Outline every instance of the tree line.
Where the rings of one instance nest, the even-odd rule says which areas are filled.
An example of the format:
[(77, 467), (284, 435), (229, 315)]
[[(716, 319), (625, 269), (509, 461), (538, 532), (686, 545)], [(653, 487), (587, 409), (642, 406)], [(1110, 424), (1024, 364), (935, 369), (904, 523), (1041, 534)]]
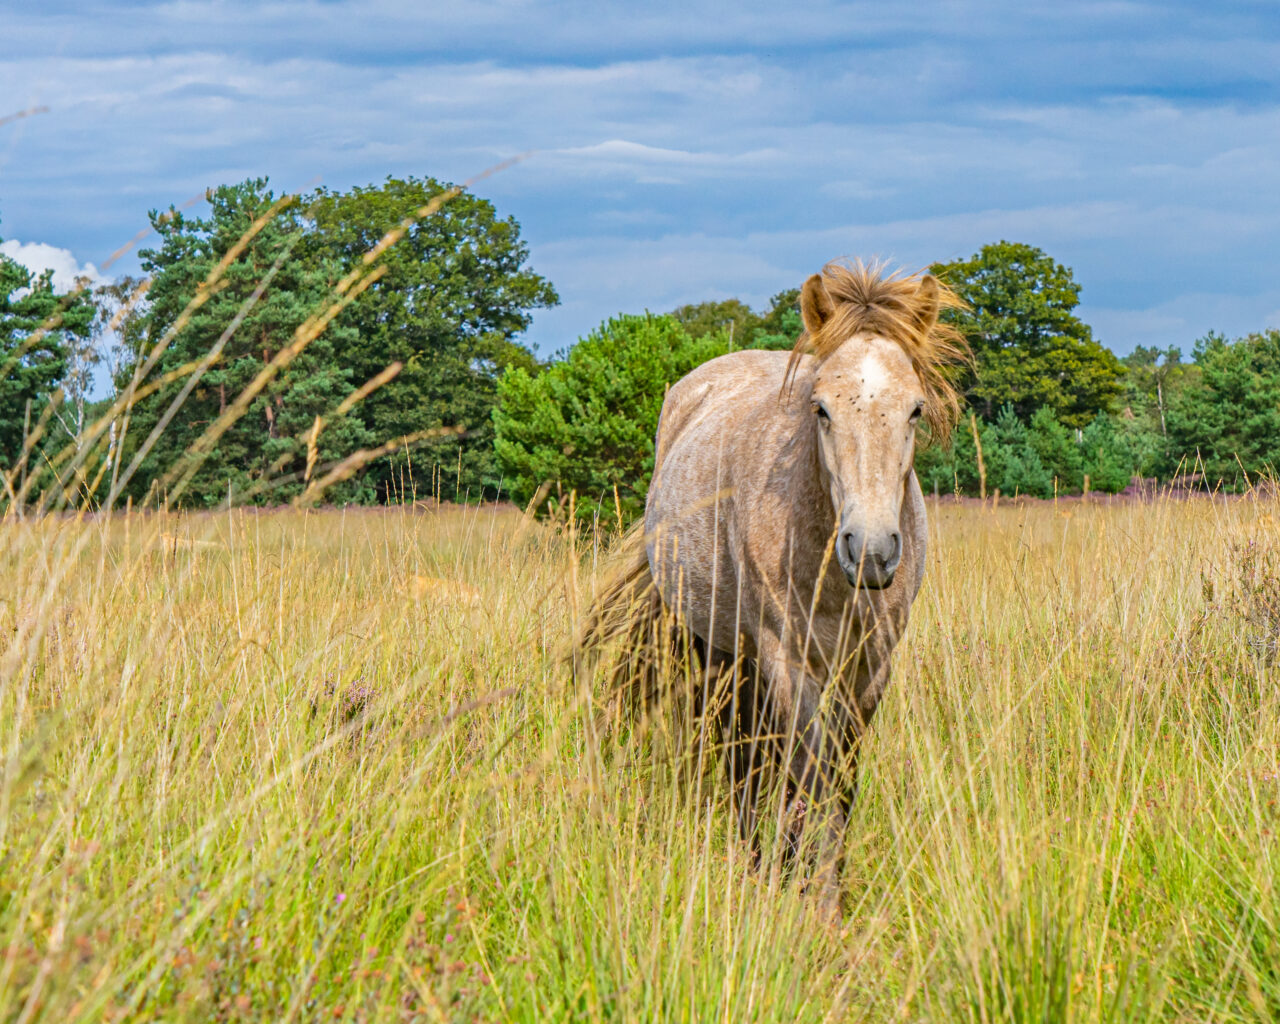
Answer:
[[(654, 434), (665, 387), (705, 360), (738, 348), (791, 348), (802, 330), (795, 289), (779, 293), (762, 312), (734, 299), (614, 317), (549, 359), (540, 359), (520, 341), (535, 311), (559, 301), (553, 285), (531, 269), (518, 224), (481, 197), (430, 178), (388, 179), (379, 185), (278, 197), (261, 178), (209, 190), (207, 214), (196, 217), (174, 208), (149, 214), (158, 241), (140, 253), (144, 277), (55, 295), (52, 281), (0, 256), (0, 465), (6, 504), (101, 506), (126, 501), (194, 507), (316, 499), (345, 503), (508, 498), (542, 507), (573, 501), (578, 514), (628, 521), (641, 509), (652, 468)], [(970, 412), (950, 446), (922, 444), (916, 464), (924, 488), (942, 493), (1054, 494), (1125, 488), (1135, 476), (1236, 488), (1269, 471), (1280, 442), (1280, 330), (1229, 340), (1215, 333), (1196, 341), (1188, 358), (1175, 346), (1116, 357), (1077, 315), (1079, 288), (1070, 270), (1029, 245), (1000, 241), (965, 259), (932, 267), (969, 303), (956, 317), (974, 352), (974, 364), (957, 372)]]
[[(1195, 342), (1187, 359), (1178, 347), (1139, 347), (1122, 359), (1103, 346), (1077, 314), (1081, 289), (1069, 269), (1031, 245), (1003, 241), (985, 246), (971, 258), (931, 266), (969, 305), (951, 314), (974, 352), (972, 366), (958, 368), (955, 381), (968, 406), (950, 445), (920, 439), (915, 466), (926, 493), (1052, 496), (1089, 490), (1116, 493), (1139, 481), (1238, 490), (1273, 474), (1280, 445), (1280, 330), (1266, 330), (1233, 340), (1213, 333)], [(629, 519), (640, 513), (649, 479), (662, 387), (706, 359), (740, 347), (791, 348), (801, 332), (797, 289), (775, 295), (768, 310), (757, 313), (737, 299), (684, 306), (666, 315), (622, 316), (608, 322), (539, 371), (513, 370), (500, 381), (495, 416), (499, 460), (515, 497), (526, 499), (551, 482), (550, 501), (574, 492), (580, 514)]]
[[(0, 399), (0, 468), (8, 479), (45, 473), (40, 489), (91, 504), (107, 499), (211, 508), (226, 502), (270, 504), (297, 498), (325, 480), (325, 500), (375, 504), (434, 493), (453, 501), (496, 494), (501, 485), (491, 414), (499, 378), (511, 367), (537, 368), (537, 359), (518, 339), (530, 324), (532, 311), (559, 301), (552, 285), (531, 269), (518, 224), (484, 199), (430, 178), (389, 179), (380, 185), (281, 197), (261, 178), (209, 190), (207, 215), (194, 218), (174, 208), (149, 214), (159, 242), (139, 252), (145, 277), (56, 297), (48, 274), (36, 279), (11, 260), (0, 264), (0, 361), (6, 368)], [(110, 396), (83, 403), (91, 371), (108, 376)], [(79, 400), (83, 416), (66, 414)], [(58, 473), (79, 462), (74, 477)]]

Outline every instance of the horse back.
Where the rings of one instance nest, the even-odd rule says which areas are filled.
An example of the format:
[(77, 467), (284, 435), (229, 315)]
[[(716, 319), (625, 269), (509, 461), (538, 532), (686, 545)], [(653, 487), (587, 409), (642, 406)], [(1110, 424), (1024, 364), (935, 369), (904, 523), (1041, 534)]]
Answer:
[(721, 414), (732, 414), (739, 423), (743, 413), (763, 402), (774, 400), (780, 392), (786, 370), (788, 354), (784, 352), (753, 350), (741, 350), (712, 359), (693, 370), (670, 387), (661, 411), (656, 440), (655, 472), (659, 470), (672, 445), (696, 422)]

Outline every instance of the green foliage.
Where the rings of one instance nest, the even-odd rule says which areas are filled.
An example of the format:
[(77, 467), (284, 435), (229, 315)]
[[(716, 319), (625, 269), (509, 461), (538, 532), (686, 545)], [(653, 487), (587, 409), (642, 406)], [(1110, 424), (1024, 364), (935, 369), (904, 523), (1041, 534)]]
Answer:
[[(133, 416), (125, 455), (141, 459), (132, 494), (159, 493), (194, 469), (181, 500), (201, 506), (231, 500), (277, 501), (298, 493), (310, 474), (373, 444), (439, 428), (439, 438), (379, 460), (327, 493), (331, 499), (364, 501), (430, 492), (438, 480), (449, 497), (493, 495), (500, 483), (493, 452), (491, 414), (498, 377), (508, 365), (534, 366), (533, 355), (512, 339), (529, 325), (529, 309), (558, 301), (550, 285), (524, 267), (527, 253), (514, 220), (498, 218), (491, 204), (462, 191), (423, 215), (449, 186), (433, 180), (409, 178), (342, 193), (324, 191), (284, 207), (253, 237), (206, 299), (199, 290), (207, 275), (274, 200), (264, 178), (213, 190), (209, 218), (191, 219), (175, 211), (153, 217), (162, 245), (141, 255), (154, 278), (145, 312), (124, 325), (128, 357), (116, 376), (119, 386), (161, 345), (151, 380), (215, 353), (217, 357), (185, 400), (186, 378), (176, 379), (142, 402)], [(339, 283), (365, 266), (364, 258), (394, 228), (402, 235), (377, 256), (378, 273), (258, 396), (198, 464), (184, 455), (311, 318), (335, 307)], [(333, 414), (343, 399), (398, 361), (399, 373), (340, 418)], [(308, 443), (319, 416), (321, 428), (310, 467)], [(149, 443), (147, 435), (169, 415), (173, 420)], [(239, 312), (244, 321), (224, 338)], [(188, 324), (178, 319), (194, 301)], [(106, 305), (122, 296), (103, 294)]]
[(1056, 493), (1065, 493), (1079, 490), (1082, 485), (1083, 456), (1073, 430), (1062, 424), (1047, 407), (1041, 407), (1031, 418), (1027, 440), (1052, 478), (1056, 479)]
[(357, 266), (387, 231), (414, 217), (404, 236), (379, 258), (386, 272), (345, 311), (340, 322), (352, 332), (343, 350), (343, 364), (359, 385), (397, 360), (404, 365), (397, 377), (363, 401), (358, 412), (368, 432), (379, 441), (438, 427), (462, 427), (468, 432), (462, 441), (451, 435), (373, 463), (365, 477), (383, 501), (396, 494), (426, 494), (442, 483), (447, 498), (494, 496), (501, 482), (494, 456), (492, 418), (498, 380), (508, 367), (535, 368), (534, 356), (514, 339), (531, 324), (531, 310), (557, 304), (558, 296), (549, 283), (526, 267), (528, 251), (513, 217), (500, 218), (490, 202), (465, 192), (453, 196), (428, 218), (419, 212), (450, 186), (433, 179), (409, 177), (343, 193), (318, 192), (308, 207), (316, 229), (308, 244), (340, 275)]
[(710, 301), (678, 307), (670, 314), (693, 339), (713, 334), (726, 333), (736, 347), (749, 347), (752, 340), (761, 327), (761, 318), (739, 299), (735, 298), (721, 301)]
[(1117, 430), (1115, 420), (1105, 413), (1100, 413), (1082, 432), (1081, 448), (1084, 472), (1089, 475), (1090, 489), (1110, 493), (1120, 492), (1128, 485), (1135, 470), (1135, 461), (1123, 435)]
[(958, 446), (958, 436), (951, 449), (944, 449), (936, 444), (925, 448), (917, 447), (914, 460), (914, 468), (922, 488), (926, 493), (949, 494), (959, 491), (954, 476), (956, 461), (954, 449)]
[(799, 306), (800, 288), (790, 288), (772, 296), (770, 310), (761, 316), (760, 323), (763, 334), (768, 337), (786, 339), (786, 346), (764, 345), (760, 347), (791, 347), (802, 332), (803, 328)]
[(1200, 371), (1193, 363), (1183, 363), (1181, 349), (1172, 346), (1162, 349), (1152, 346), (1138, 346), (1122, 360), (1125, 368), (1123, 402), (1124, 408), (1121, 426), (1136, 461), (1136, 470), (1144, 477), (1165, 477), (1177, 471), (1180, 453), (1173, 450), (1174, 442), (1168, 437), (1167, 414), (1170, 403), (1184, 388), (1198, 386)]
[(89, 337), (95, 309), (88, 292), (82, 289), (62, 296), (54, 294), (51, 272), (34, 277), (24, 266), (0, 254), (0, 471), (12, 468), (19, 461), (25, 437), (48, 411), (48, 402), (67, 375), (69, 352)]
[(949, 494), (977, 494), (980, 490), (975, 446), (970, 423), (967, 419), (962, 421), (954, 433), (949, 448), (936, 444), (923, 447), (917, 446), (914, 462), (914, 468), (922, 488), (926, 493)]
[(498, 383), (499, 404), (494, 412), (497, 456), (511, 494), (526, 503), (544, 483), (551, 486), (562, 499), (575, 490), (578, 514), (614, 519), (618, 506), (627, 521), (641, 513), (653, 468), (655, 432), (666, 388), (703, 362), (728, 350), (727, 334), (719, 333), (693, 339), (672, 316), (638, 315), (608, 320), (542, 372), (534, 374), (522, 366), (512, 366)]
[[(1058, 494), (1079, 493), (1085, 473), (1089, 475), (1091, 490), (1113, 493), (1124, 489), (1141, 469), (1144, 455), (1156, 441), (1153, 435), (1102, 412), (1082, 432), (1065, 426), (1046, 407), (1036, 411), (1029, 426), (1022, 423), (1011, 405), (1006, 404), (993, 424), (978, 420), (988, 495), (998, 489), (1004, 496), (1025, 495), (1048, 498)], [(977, 495), (981, 489), (971, 424), (965, 423), (956, 432), (951, 450), (927, 449), (916, 453), (916, 471), (924, 489)]]
[[(183, 503), (208, 507), (226, 501), (280, 501), (303, 488), (308, 436), (318, 415), (327, 423), (317, 442), (321, 463), (342, 458), (371, 438), (367, 429), (352, 415), (334, 418), (333, 409), (354, 389), (347, 355), (358, 339), (352, 326), (334, 323), (314, 340), (262, 390), (201, 460), (188, 452), (274, 358), (293, 342), (301, 325), (327, 307), (339, 269), (321, 260), (298, 258), (297, 248), (306, 226), (297, 203), (288, 204), (252, 238), (180, 330), (168, 337), (195, 299), (210, 272), (275, 200), (262, 178), (210, 191), (208, 218), (189, 218), (175, 209), (151, 216), (162, 245), (141, 252), (143, 266), (153, 277), (145, 329), (134, 334), (133, 365), (121, 369), (123, 379), (143, 360), (160, 353), (149, 380), (217, 354), (202, 377), (178, 377), (138, 403), (129, 426), (125, 459), (139, 458), (141, 471), (130, 485), (135, 497), (159, 492)], [(191, 477), (181, 494), (172, 489), (175, 480)], [(234, 331), (230, 330), (238, 313), (244, 318)], [(193, 380), (195, 385), (183, 401), (182, 393)]]
[(131, 361), (131, 354), (143, 349), (149, 306), (145, 296), (144, 279), (126, 275), (98, 286), (93, 291), (92, 296), (95, 307), (95, 317), (92, 328), (96, 358), (105, 361), (113, 379), (118, 376), (120, 367)]
[(1161, 431), (1159, 421), (1148, 413), (1133, 414), (1127, 410), (1113, 418), (1118, 436), (1128, 455), (1128, 462), (1132, 474), (1147, 478), (1168, 477), (1163, 467), (1171, 463), (1168, 454), (1169, 441)]
[(1098, 412), (1108, 409), (1120, 391), (1121, 366), (1115, 356), (1093, 338), (1090, 328), (1075, 315), (1080, 289), (1070, 270), (1031, 245), (1003, 242), (985, 246), (970, 259), (934, 265), (931, 269), (963, 298), (972, 309), (950, 313), (969, 341), (976, 357), (976, 377), (969, 382), (967, 395), (980, 414), (989, 419), (1005, 404), (1011, 404), (1024, 423), (1041, 406), (1046, 406), (1067, 426), (1084, 427)]
[(1020, 420), (1011, 405), (1005, 404), (994, 425), (987, 425), (982, 432), (984, 456), (986, 461), (989, 489), (997, 488), (1005, 495), (1027, 494), (1042, 497), (1053, 496), (1053, 475), (1045, 466), (1031, 441), (1029, 429)]
[(1170, 393), (1178, 390), (1186, 381), (1189, 367), (1182, 362), (1181, 350), (1173, 345), (1163, 349), (1139, 345), (1122, 360), (1125, 371), (1123, 382), (1124, 390), (1123, 399), (1135, 415), (1148, 414), (1158, 421), (1162, 435), (1166, 433), (1165, 416)]
[[(1030, 428), (1019, 420), (1011, 405), (1005, 405), (995, 423), (977, 421), (988, 495), (998, 489), (1004, 495), (1054, 496), (1054, 477), (1058, 477), (1058, 491), (1064, 491), (1062, 466), (1079, 465), (1080, 456), (1072, 432), (1060, 424), (1050, 413), (1038, 414)], [(934, 446), (916, 451), (915, 468), (923, 489), (928, 492), (978, 495), (982, 489), (972, 422), (964, 421), (955, 432), (950, 449)]]
[[(36, 279), (11, 260), (0, 258), (0, 466), (13, 464), (25, 433), (44, 422), (44, 448), (75, 444), (84, 424), (104, 408), (86, 400), (91, 365), (105, 361), (117, 389), (173, 377), (137, 403), (114, 446), (128, 494), (161, 497), (182, 479), (182, 503), (287, 500), (315, 473), (370, 445), (438, 429), (439, 436), (377, 460), (328, 494), (337, 500), (382, 501), (431, 493), (458, 500), (507, 493), (524, 502), (545, 482), (562, 498), (576, 490), (582, 514), (615, 513), (614, 487), (624, 519), (639, 513), (652, 467), (652, 440), (665, 388), (699, 363), (732, 348), (790, 349), (802, 332), (797, 288), (779, 292), (761, 313), (736, 298), (686, 305), (667, 316), (620, 316), (544, 368), (518, 340), (536, 309), (559, 301), (552, 285), (527, 267), (528, 251), (514, 219), (499, 217), (491, 203), (461, 191), (440, 205), (446, 183), (410, 177), (341, 193), (324, 190), (283, 206), (229, 265), (212, 290), (200, 290), (208, 275), (275, 199), (263, 178), (212, 190), (207, 218), (152, 214), (161, 245), (141, 253), (152, 282), (148, 298), (107, 331), (140, 282), (127, 278), (90, 292), (55, 297), (48, 274)], [(951, 448), (920, 447), (915, 468), (926, 492), (978, 494), (981, 486), (974, 432), (980, 438), (988, 492), (1049, 496), (1081, 490), (1119, 492), (1135, 476), (1165, 478), (1200, 465), (1209, 486), (1242, 487), (1247, 476), (1272, 471), (1280, 440), (1280, 330), (1229, 341), (1214, 333), (1199, 341), (1189, 362), (1177, 347), (1138, 347), (1121, 362), (1099, 344), (1076, 314), (1080, 290), (1070, 270), (1029, 245), (999, 242), (964, 260), (933, 267), (972, 307), (955, 315), (977, 356), (976, 374), (964, 383), (976, 420), (957, 431)], [(194, 459), (210, 429), (309, 321), (327, 307), (389, 231), (396, 240), (377, 256), (380, 275), (248, 403), (243, 415)], [(400, 371), (342, 417), (333, 416), (338, 404), (395, 362)], [(307, 445), (318, 419), (321, 425), (314, 453)], [(134, 375), (155, 356), (145, 382)]]
[(1245, 474), (1253, 475), (1273, 469), (1280, 446), (1280, 330), (1273, 329), (1229, 342), (1219, 334), (1211, 334), (1196, 343), (1194, 354), (1196, 372), (1194, 384), (1182, 388), (1171, 398), (1167, 418), (1172, 453), (1185, 459), (1189, 470), (1199, 460), (1209, 486), (1242, 487)]
[(799, 309), (799, 289), (788, 289), (773, 296), (769, 311), (757, 314), (739, 299), (706, 302), (681, 306), (670, 314), (692, 338), (700, 338), (715, 334), (726, 334), (728, 349), (791, 349), (803, 330)]

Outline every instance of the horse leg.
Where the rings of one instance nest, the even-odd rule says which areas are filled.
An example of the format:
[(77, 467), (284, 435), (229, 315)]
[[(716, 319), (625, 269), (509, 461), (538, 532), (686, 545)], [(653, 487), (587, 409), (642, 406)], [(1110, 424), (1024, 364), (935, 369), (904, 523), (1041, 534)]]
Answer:
[(769, 676), (769, 713), (776, 735), (783, 737), (783, 759), (789, 784), (786, 810), (784, 858), (790, 860), (803, 853), (811, 868), (809, 881), (833, 913), (839, 913), (839, 881), (846, 827), (852, 801), (857, 741), (863, 730), (856, 711), (838, 683), (824, 691), (820, 682), (806, 671), (795, 671), (775, 661)]
[(809, 881), (831, 913), (838, 916), (840, 908), (840, 880), (849, 815), (856, 790), (856, 759), (858, 734), (837, 701), (827, 700), (798, 733), (792, 748), (787, 769), (796, 793), (792, 812), (794, 823), (793, 855), (799, 852), (805, 840), (809, 840), (808, 861), (811, 871)]
[(861, 739), (869, 726), (879, 700), (889, 681), (889, 662), (887, 656), (874, 662), (864, 656), (859, 659), (852, 672), (829, 683), (811, 729), (816, 725), (822, 735), (807, 735), (797, 754), (803, 761), (793, 769), (808, 773), (813, 780), (808, 789), (825, 797), (822, 833), (816, 846), (816, 870), (814, 879), (831, 911), (839, 913), (839, 878), (841, 874), (849, 816), (858, 792), (858, 755)]
[(710, 646), (695, 635), (694, 646), (705, 672), (703, 692), (700, 702), (700, 715), (714, 709), (720, 744), (723, 748), (725, 768), (729, 780), (731, 804), (742, 840), (750, 844), (754, 859), (758, 861), (760, 853), (759, 837), (756, 825), (757, 808), (764, 754), (761, 737), (762, 708), (759, 703), (759, 689), (749, 662), (740, 673), (735, 673), (735, 659), (731, 653)]
[(749, 662), (733, 683), (727, 699), (719, 705), (719, 725), (725, 752), (725, 764), (741, 838), (750, 845), (754, 859), (758, 862), (761, 851), (757, 820), (759, 796), (768, 755), (764, 726), (765, 719), (760, 687)]

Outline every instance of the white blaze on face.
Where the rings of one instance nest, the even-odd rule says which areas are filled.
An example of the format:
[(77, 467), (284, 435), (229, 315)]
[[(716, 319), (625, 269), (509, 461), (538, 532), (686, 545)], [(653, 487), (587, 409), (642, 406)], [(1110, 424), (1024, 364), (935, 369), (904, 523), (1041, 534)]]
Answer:
[(876, 336), (853, 341), (826, 360), (812, 391), (818, 407), (827, 413), (830, 421), (820, 434), (820, 455), (827, 470), (835, 509), (842, 519), (889, 530), (899, 517), (903, 478), (910, 464), (912, 437), (909, 417), (920, 396), (920, 385), (907, 354), (896, 344)]
[(874, 348), (868, 348), (857, 370), (858, 389), (864, 398), (870, 398), (878, 393), (882, 393), (889, 385), (891, 381), (890, 371), (881, 354)]

